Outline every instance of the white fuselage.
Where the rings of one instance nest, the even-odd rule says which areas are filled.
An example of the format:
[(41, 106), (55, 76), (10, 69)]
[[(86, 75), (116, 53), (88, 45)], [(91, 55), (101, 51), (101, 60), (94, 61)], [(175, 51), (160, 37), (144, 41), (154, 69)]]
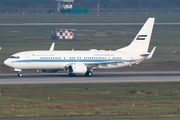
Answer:
[[(35, 69), (40, 70), (43, 72), (56, 72), (61, 69), (66, 69), (70, 76), (72, 76), (76, 74), (85, 74), (85, 76), (92, 76), (92, 71), (95, 69), (109, 69), (118, 68), (131, 65), (136, 63), (137, 64), (142, 61), (151, 58), (156, 48), (155, 46), (149, 54), (148, 49), (152, 32), (154, 24), (155, 18), (149, 18), (143, 26), (139, 32), (133, 40), (129, 45), (123, 48), (113, 51), (109, 51), (92, 49), (88, 51), (54, 51), (54, 47), (55, 43), (52, 44), (49, 50), (50, 51), (30, 51), (20, 52), (12, 55), (11, 57), (4, 61), (4, 64), (10, 67), (15, 71), (21, 72), (23, 68), (24, 69)], [(22, 77), (21, 73), (17, 75)]]
[[(88, 51), (29, 51), (21, 52), (14, 54), (4, 62), (7, 65), (12, 68), (21, 69), (38, 69), (36, 70), (43, 69), (65, 69), (66, 66), (70, 64), (83, 64), (87, 66), (88, 67), (92, 67), (91, 64), (93, 64), (93, 68), (91, 69), (110, 69), (122, 67), (130, 65), (141, 61), (144, 58), (139, 54), (141, 53), (124, 52), (116, 51), (105, 51), (92, 50)], [(95, 67), (94, 64), (98, 64)]]

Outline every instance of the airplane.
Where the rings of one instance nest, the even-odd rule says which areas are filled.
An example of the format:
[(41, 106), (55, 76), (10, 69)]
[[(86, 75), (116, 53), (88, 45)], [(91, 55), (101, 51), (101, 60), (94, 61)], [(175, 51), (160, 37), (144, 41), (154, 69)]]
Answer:
[(66, 70), (70, 76), (74, 76), (77, 74), (85, 74), (85, 76), (90, 76), (91, 78), (93, 70), (110, 69), (118, 68), (127, 66), (131, 66), (133, 64), (138, 64), (144, 60), (152, 58), (154, 52), (156, 48), (156, 47), (153, 48), (151, 52), (148, 52), (149, 45), (151, 37), (154, 24), (155, 18), (148, 18), (148, 19), (134, 39), (128, 46), (113, 51), (111, 50), (100, 50), (94, 49), (79, 51), (81, 50), (68, 50), (70, 51), (64, 50), (54, 50), (54, 47), (55, 43), (52, 43), (52, 44), (49, 50), (29, 51), (25, 51), (16, 53), (12, 55), (7, 59), (4, 62), (4, 64), (10, 67), (15, 71), (19, 72), (18, 76), (21, 77), (22, 75), (21, 71), (25, 69), (27, 70), (29, 69), (40, 70), (43, 72), (51, 72), (49, 73), (57, 72), (60, 70)]

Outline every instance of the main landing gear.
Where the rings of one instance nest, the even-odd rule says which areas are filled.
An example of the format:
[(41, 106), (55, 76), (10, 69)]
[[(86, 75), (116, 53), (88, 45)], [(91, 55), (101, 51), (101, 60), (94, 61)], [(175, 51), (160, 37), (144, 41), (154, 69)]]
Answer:
[(75, 76), (76, 74), (69, 73), (69, 76)]
[[(91, 71), (87, 71), (85, 74), (85, 76), (90, 77), (93, 75)], [(76, 74), (70, 73), (69, 72), (69, 76), (76, 76)]]
[(91, 77), (92, 76), (92, 72), (91, 71), (87, 71), (85, 74), (85, 76), (87, 76)]

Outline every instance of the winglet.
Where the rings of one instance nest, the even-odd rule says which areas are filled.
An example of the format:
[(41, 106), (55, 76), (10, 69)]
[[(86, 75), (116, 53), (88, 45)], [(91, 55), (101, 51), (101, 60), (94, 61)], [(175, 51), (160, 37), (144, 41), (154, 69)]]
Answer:
[(152, 58), (153, 55), (156, 48), (156, 46), (155, 46), (150, 53), (146, 59), (148, 59)]
[(54, 44), (53, 42), (49, 50), (49, 51), (53, 51), (54, 49), (55, 42)]

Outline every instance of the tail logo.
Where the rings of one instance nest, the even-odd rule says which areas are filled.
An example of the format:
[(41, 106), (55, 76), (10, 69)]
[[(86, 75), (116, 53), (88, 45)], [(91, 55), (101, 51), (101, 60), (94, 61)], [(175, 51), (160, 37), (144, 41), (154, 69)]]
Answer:
[(144, 39), (148, 36), (146, 35), (137, 35), (139, 36), (135, 39), (138, 40), (146, 40)]

